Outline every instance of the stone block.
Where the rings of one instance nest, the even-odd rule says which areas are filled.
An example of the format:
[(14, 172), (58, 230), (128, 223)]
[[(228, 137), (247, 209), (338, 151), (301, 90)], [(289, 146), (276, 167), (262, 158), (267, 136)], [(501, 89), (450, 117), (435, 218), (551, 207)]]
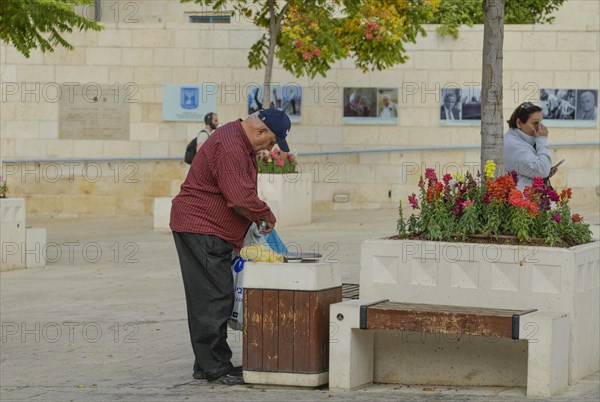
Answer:
[(597, 32), (565, 32), (557, 35), (557, 48), (570, 51), (577, 51), (598, 52), (598, 36)]
[(574, 52), (570, 53), (570, 63), (572, 70), (577, 70), (598, 71), (599, 67), (599, 62), (597, 58), (591, 57), (589, 52), (585, 52)]
[(26, 248), (25, 252), (26, 268), (43, 267), (47, 264), (42, 251), (46, 246), (46, 228), (32, 228), (28, 227), (26, 230)]
[(118, 48), (105, 48), (96, 47), (92, 48), (86, 48), (85, 64), (89, 65), (104, 66), (113, 66), (120, 65), (122, 61), (122, 50)]
[(132, 30), (132, 46), (135, 47), (156, 48), (157, 47), (170, 48), (175, 46), (175, 31), (150, 29)]
[(130, 48), (132, 45), (132, 39), (133, 35), (131, 30), (125, 29), (113, 29), (109, 28), (102, 31), (98, 38), (98, 46), (105, 47), (125, 47)]
[(431, 52), (423, 51), (414, 52), (414, 57), (415, 69), (438, 70), (444, 70), (448, 68), (451, 64), (452, 52), (441, 51)]
[(153, 62), (154, 58), (153, 56), (154, 50), (150, 48), (126, 48), (122, 50), (122, 64), (129, 66), (151, 66)]
[(108, 80), (108, 66), (89, 66), (85, 65), (79, 66), (67, 66), (59, 65), (55, 67), (55, 78), (57, 82), (62, 83), (64, 82), (77, 83), (84, 85), (88, 83), (106, 83)]
[(156, 48), (155, 46), (154, 51), (153, 65), (158, 66), (179, 66), (183, 65), (184, 55), (184, 50), (177, 48)]
[(155, 197), (153, 205), (154, 229), (157, 230), (170, 230), (169, 224), (170, 220), (170, 214), (172, 201), (174, 197)]
[(2, 242), (2, 257), (0, 267), (0, 271), (5, 271), (24, 268), (26, 267), (26, 262), (23, 258), (21, 251), (21, 247), (26, 243), (26, 204), (24, 198), (0, 198), (0, 231)]
[(55, 73), (55, 67), (50, 65), (24, 65), (18, 67), (16, 77), (18, 82), (23, 83), (21, 87), (22, 88), (31, 89), (35, 88), (35, 84), (54, 82), (56, 78)]

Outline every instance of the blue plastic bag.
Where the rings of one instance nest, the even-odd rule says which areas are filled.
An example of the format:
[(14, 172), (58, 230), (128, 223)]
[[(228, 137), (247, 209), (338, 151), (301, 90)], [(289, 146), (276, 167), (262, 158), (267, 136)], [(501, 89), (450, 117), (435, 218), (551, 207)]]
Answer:
[(234, 284), (234, 306), (230, 317), (228, 320), (228, 326), (234, 330), (243, 330), (243, 276), (245, 260), (239, 256), (237, 256), (232, 260), (231, 267)]

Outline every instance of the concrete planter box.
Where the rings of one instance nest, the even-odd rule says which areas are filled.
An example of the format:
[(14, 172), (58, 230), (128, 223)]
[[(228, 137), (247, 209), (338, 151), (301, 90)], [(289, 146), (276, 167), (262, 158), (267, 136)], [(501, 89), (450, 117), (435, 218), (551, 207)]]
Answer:
[(0, 220), (1, 258), (0, 271), (6, 271), (16, 269), (25, 268), (27, 263), (23, 257), (22, 248), (26, 243), (26, 206), (25, 199), (21, 198), (0, 198)]
[(302, 225), (307, 224), (311, 222), (312, 208), (312, 183), (310, 175), (298, 173), (299, 174), (258, 174), (258, 194), (261, 199), (267, 203), (277, 218), (277, 227), (283, 227)]
[[(511, 309), (537, 309), (541, 312), (568, 313), (570, 325), (569, 356), (569, 383), (574, 384), (580, 379), (600, 369), (600, 355), (598, 338), (600, 310), (600, 243), (596, 242), (567, 249), (545, 247), (401, 240), (374, 239), (363, 242), (361, 256), (360, 299), (386, 299), (399, 302)], [(399, 335), (383, 331), (375, 337), (375, 361), (374, 380), (383, 382), (479, 385), (524, 385), (526, 378), (526, 345), (517, 341), (469, 338), (444, 340), (434, 333), (431, 337)], [(400, 344), (402, 352), (389, 352)]]
[(155, 197), (153, 205), (153, 225), (155, 230), (170, 230), (169, 224), (170, 222), (170, 214), (173, 197)]

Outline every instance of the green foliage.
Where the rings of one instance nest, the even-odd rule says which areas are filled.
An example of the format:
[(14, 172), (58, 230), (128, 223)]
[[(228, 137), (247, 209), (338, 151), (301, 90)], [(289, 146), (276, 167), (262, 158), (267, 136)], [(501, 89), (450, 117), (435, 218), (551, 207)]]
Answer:
[(31, 49), (39, 48), (42, 52), (53, 51), (56, 46), (62, 46), (72, 51), (73, 46), (64, 39), (61, 34), (72, 32), (74, 28), (81, 31), (94, 30), (98, 31), (103, 28), (97, 23), (76, 14), (72, 8), (77, 5), (93, 3), (94, 0), (0, 0), (0, 39), (6, 43), (10, 43), (25, 56), (29, 58)]
[[(269, 66), (269, 46), (274, 40), (275, 50), (274, 55), (285, 69), (297, 77), (308, 76), (312, 78), (319, 74), (325, 77), (335, 62), (345, 58), (352, 58), (358, 68), (364, 71), (384, 69), (407, 60), (404, 44), (408, 42), (415, 42), (418, 35), (425, 35), (425, 30), (420, 26), (430, 20), (440, 0), (240, 0), (229, 3), (235, 11), (258, 27), (266, 29), (267, 33), (251, 47), (248, 57), (250, 67), (258, 69)], [(223, 0), (179, 0), (184, 3), (192, 2), (218, 10), (223, 9), (227, 3)], [(271, 20), (270, 6), (273, 10), (273, 20)]]
[[(458, 37), (458, 28), (462, 25), (471, 26), (475, 24), (483, 24), (483, 0), (441, 0), (439, 7), (437, 11), (429, 22), (436, 24), (440, 24), (437, 31), (442, 35), (450, 35), (454, 37)], [(552, 23), (555, 18), (550, 15), (556, 10), (561, 7), (565, 0), (505, 0), (505, 24), (517, 24)]]

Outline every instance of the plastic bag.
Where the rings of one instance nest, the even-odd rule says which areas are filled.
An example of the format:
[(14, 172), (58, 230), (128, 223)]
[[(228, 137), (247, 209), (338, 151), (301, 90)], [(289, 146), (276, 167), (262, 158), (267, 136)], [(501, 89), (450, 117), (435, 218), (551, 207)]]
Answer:
[(235, 256), (232, 261), (231, 268), (233, 277), (234, 295), (234, 306), (230, 317), (228, 320), (228, 326), (234, 330), (243, 330), (243, 278), (245, 262), (248, 260), (252, 260), (256, 262), (283, 262), (284, 258), (283, 254), (287, 253), (287, 249), (277, 234), (274, 230), (266, 236), (261, 234), (256, 224), (254, 222), (249, 228), (244, 241), (244, 246), (240, 252), (240, 256)]
[(280, 263), (284, 263), (284, 256), (281, 254), (276, 253), (276, 252), (267, 246), (260, 244), (253, 244), (255, 245), (244, 246), (240, 251), (240, 256), (247, 261), (259, 262)]
[(239, 256), (236, 256), (232, 261), (231, 268), (233, 277), (234, 289), (234, 306), (230, 317), (228, 320), (228, 326), (234, 330), (243, 330), (243, 279), (245, 260)]

